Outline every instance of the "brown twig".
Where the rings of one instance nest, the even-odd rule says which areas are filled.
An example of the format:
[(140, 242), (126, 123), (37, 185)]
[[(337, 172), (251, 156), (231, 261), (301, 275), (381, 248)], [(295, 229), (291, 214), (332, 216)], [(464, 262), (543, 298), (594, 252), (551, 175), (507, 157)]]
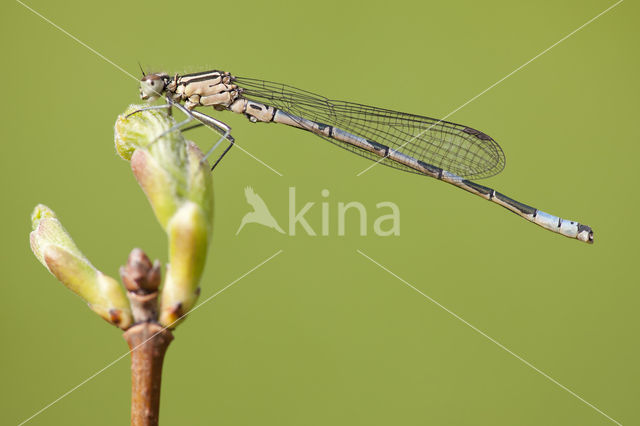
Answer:
[(152, 265), (149, 259), (141, 249), (134, 249), (129, 256), (127, 265), (119, 270), (123, 282), (128, 291), (127, 295), (131, 303), (135, 324), (124, 333), (124, 337), (128, 344), (131, 351), (132, 394), (131, 415), (131, 426), (153, 426), (158, 425), (162, 369), (165, 353), (173, 337), (171, 332), (157, 323), (157, 303), (158, 289), (161, 280), (160, 273), (160, 265), (158, 260)]
[(170, 331), (155, 323), (142, 323), (133, 326), (123, 334), (131, 350), (132, 395), (131, 404), (131, 426), (153, 426), (158, 425), (162, 367), (165, 353), (173, 337)]

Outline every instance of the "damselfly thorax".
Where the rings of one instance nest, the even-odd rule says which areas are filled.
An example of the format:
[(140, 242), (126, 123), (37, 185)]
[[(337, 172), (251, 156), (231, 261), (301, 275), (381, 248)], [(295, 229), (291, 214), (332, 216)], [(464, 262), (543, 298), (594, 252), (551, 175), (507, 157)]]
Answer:
[(493, 176), (504, 168), (505, 156), (497, 142), (485, 133), (470, 127), (442, 120), (344, 101), (334, 100), (284, 84), (242, 77), (234, 77), (230, 73), (216, 70), (171, 77), (163, 73), (143, 75), (140, 86), (141, 99), (153, 100), (165, 95), (168, 107), (175, 106), (187, 115), (188, 119), (176, 125), (171, 131), (195, 119), (219, 133), (223, 136), (204, 157), (208, 157), (224, 139), (231, 142), (212, 167), (216, 166), (233, 145), (234, 141), (230, 134), (231, 128), (217, 119), (196, 110), (200, 107), (212, 107), (220, 112), (226, 110), (247, 116), (252, 122), (275, 122), (309, 131), (340, 147), (381, 164), (405, 171), (428, 176), (446, 182), (493, 202), (544, 228), (568, 237), (591, 243), (594, 239), (591, 227), (551, 215), (512, 199), (492, 189), (467, 180)]
[[(232, 83), (236, 79), (229, 72), (217, 71), (208, 71), (181, 76), (177, 75), (171, 78), (166, 74), (152, 74), (144, 76), (141, 83), (141, 94), (142, 99), (152, 99), (151, 94), (157, 94), (157, 84), (163, 84), (167, 95), (173, 102), (183, 102), (186, 109), (191, 110), (197, 107), (212, 107), (220, 111), (226, 109), (237, 113), (244, 114), (253, 122), (259, 121), (268, 122), (272, 121), (275, 113), (275, 108), (247, 100), (241, 96), (243, 89)], [(145, 83), (150, 87), (146, 91), (142, 89)]]

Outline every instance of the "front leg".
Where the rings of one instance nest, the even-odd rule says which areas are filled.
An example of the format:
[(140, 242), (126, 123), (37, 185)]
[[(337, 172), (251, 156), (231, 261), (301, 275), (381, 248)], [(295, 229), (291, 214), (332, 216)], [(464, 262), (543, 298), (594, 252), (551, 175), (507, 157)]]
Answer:
[(230, 135), (231, 129), (227, 124), (223, 122), (193, 109), (188, 107), (190, 104), (186, 106), (174, 101), (167, 97), (167, 105), (174, 106), (181, 111), (187, 116), (187, 119), (182, 122), (178, 123), (157, 137), (156, 139), (165, 135), (172, 131), (176, 130), (195, 119), (199, 121), (202, 124), (222, 135), (222, 136), (204, 156), (202, 160), (204, 163), (207, 159), (220, 144), (224, 140), (226, 139), (230, 141), (230, 145), (226, 148), (210, 169), (213, 170), (227, 153), (233, 145), (235, 141), (233, 137)]
[(169, 107), (167, 108), (175, 107), (184, 112), (187, 117), (184, 121), (177, 123), (170, 128), (163, 132), (159, 135), (155, 137), (153, 141), (155, 141), (160, 138), (176, 130), (180, 129), (183, 125), (187, 124), (195, 119), (195, 118), (191, 111), (186, 108), (179, 103), (175, 102), (168, 96), (166, 97), (167, 103), (164, 105), (158, 107)]
[(195, 111), (191, 111), (195, 118), (205, 125), (217, 131), (223, 135), (204, 156), (202, 160), (204, 162), (220, 144), (225, 139), (231, 141), (229, 145), (215, 162), (211, 168), (211, 172), (216, 167), (235, 143), (235, 139), (230, 135), (231, 129), (227, 124), (205, 114)]
[(198, 111), (193, 110), (189, 112), (193, 115), (193, 117), (206, 126), (211, 128), (223, 136), (223, 138), (233, 142), (234, 140), (232, 136), (230, 136), (231, 129), (232, 128), (225, 123), (212, 117), (202, 113)]
[(131, 116), (144, 111), (159, 109), (171, 108), (171, 104), (164, 104), (162, 105), (145, 107), (141, 109), (135, 111), (131, 113), (126, 115), (125, 118), (127, 118), (131, 117)]

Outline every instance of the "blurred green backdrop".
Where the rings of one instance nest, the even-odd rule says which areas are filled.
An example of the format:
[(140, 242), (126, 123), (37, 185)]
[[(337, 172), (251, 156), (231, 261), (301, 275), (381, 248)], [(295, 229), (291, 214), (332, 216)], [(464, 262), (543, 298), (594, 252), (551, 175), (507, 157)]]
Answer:
[[(215, 233), (202, 288), (202, 301), (280, 249), (284, 252), (200, 308), (179, 329), (166, 357), (160, 421), (166, 425), (477, 425), (605, 425), (614, 423), (355, 252), (362, 251), (619, 422), (637, 425), (640, 376), (638, 334), (637, 213), (638, 105), (638, 6), (627, 0), (449, 118), (490, 133), (506, 150), (506, 171), (482, 183), (546, 211), (593, 226), (596, 242), (591, 246), (547, 232), (490, 203), (437, 181), (377, 166), (359, 178), (354, 175), (370, 164), (311, 135), (282, 126), (253, 124), (231, 113), (214, 113), (233, 127), (238, 144), (283, 174), (282, 178), (235, 148), (214, 175), (216, 190)], [(493, 1), (248, 2), (52, 2), (29, 0), (28, 5), (137, 77), (139, 61), (152, 71), (184, 72), (218, 68), (240, 75), (284, 82), (332, 97), (441, 118), (614, 3), (610, 1), (527, 2)], [(87, 256), (102, 270), (114, 277), (132, 247), (142, 247), (153, 257), (166, 260), (166, 241), (127, 165), (114, 154), (112, 127), (117, 115), (137, 100), (137, 82), (18, 3), (6, 0), (0, 7), (3, 81), (1, 174), (3, 182), (1, 320), (4, 341), (0, 355), (2, 425), (20, 423), (127, 351), (119, 331), (102, 321), (43, 269), (29, 251), (30, 211), (39, 202), (53, 207)], [(28, 422), (34, 425), (111, 425), (129, 422), (129, 361), (127, 356)], [(235, 235), (242, 216), (250, 210), (242, 191), (252, 185), (284, 228), (288, 212), (288, 187), (295, 187), (298, 203), (316, 202), (306, 218), (319, 231), (322, 201), (330, 203), (330, 236), (284, 235), (254, 224)], [(359, 201), (368, 208), (370, 231), (378, 202), (393, 201), (402, 210), (400, 237), (359, 236), (354, 217), (345, 237), (336, 235), (337, 202)], [(195, 131), (188, 136), (206, 148), (214, 141), (208, 131)]]

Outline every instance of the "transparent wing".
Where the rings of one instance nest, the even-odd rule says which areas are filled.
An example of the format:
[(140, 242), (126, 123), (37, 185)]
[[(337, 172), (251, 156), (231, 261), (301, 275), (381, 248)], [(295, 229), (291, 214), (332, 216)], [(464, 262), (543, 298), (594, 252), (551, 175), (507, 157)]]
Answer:
[[(284, 84), (249, 78), (237, 77), (233, 82), (243, 89), (243, 97), (310, 120), (330, 125), (389, 147), (414, 158), (456, 174), (462, 177), (479, 179), (492, 176), (503, 170), (505, 163), (505, 156), (497, 142), (484, 133), (466, 126), (422, 116), (404, 113), (350, 102), (334, 100)], [(357, 154), (375, 161), (380, 161), (381, 157), (346, 143), (326, 137), (322, 137), (330, 142)], [(419, 173), (404, 165), (385, 158), (380, 164), (415, 173)]]

